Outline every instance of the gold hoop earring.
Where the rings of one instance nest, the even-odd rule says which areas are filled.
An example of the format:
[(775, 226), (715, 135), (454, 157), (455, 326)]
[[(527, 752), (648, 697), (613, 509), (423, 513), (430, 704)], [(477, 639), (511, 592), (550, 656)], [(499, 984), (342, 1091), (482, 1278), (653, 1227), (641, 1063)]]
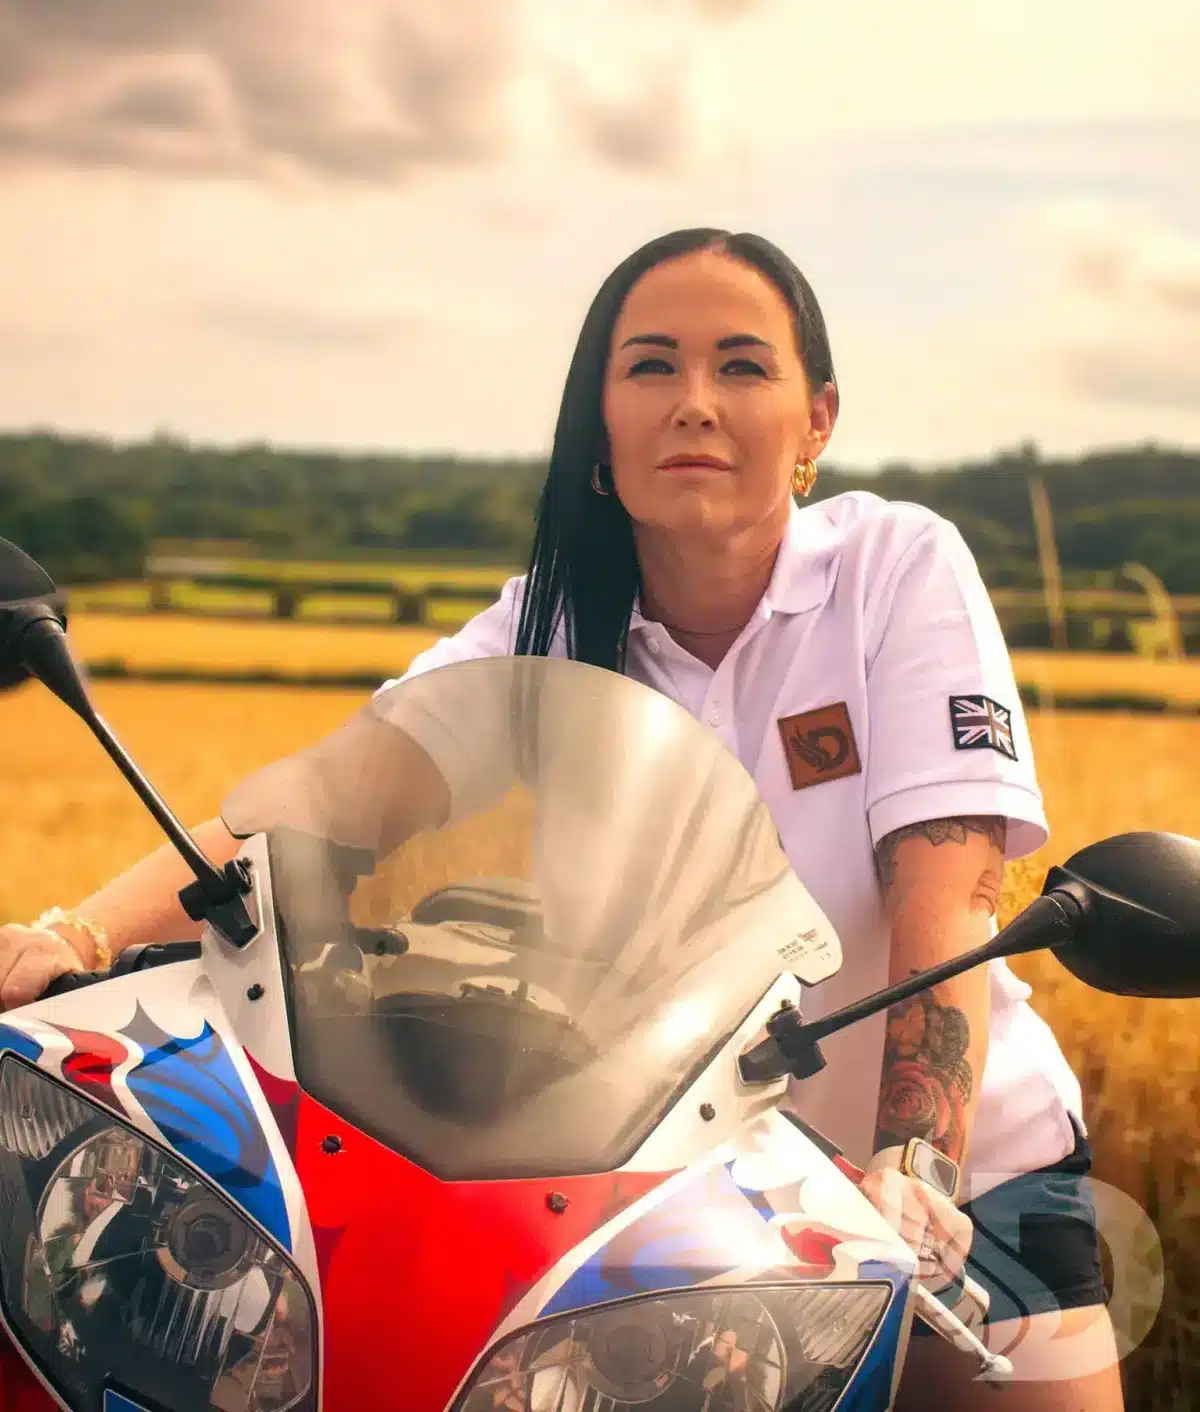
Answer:
[(610, 495), (612, 492), (611, 488), (605, 489), (601, 484), (601, 464), (598, 462), (593, 465), (591, 480), (592, 489), (597, 495), (606, 496)]
[(818, 471), (815, 461), (810, 458), (801, 463), (797, 463), (794, 468), (792, 479), (793, 490), (805, 498), (809, 495), (817, 479)]

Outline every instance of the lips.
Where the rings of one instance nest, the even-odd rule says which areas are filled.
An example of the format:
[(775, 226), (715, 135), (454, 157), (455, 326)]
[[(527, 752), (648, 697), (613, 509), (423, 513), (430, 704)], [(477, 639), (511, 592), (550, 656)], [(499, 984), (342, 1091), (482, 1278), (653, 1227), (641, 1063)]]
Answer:
[(700, 453), (689, 454), (683, 453), (666, 458), (658, 463), (658, 469), (700, 467), (724, 471), (732, 469), (729, 463), (721, 458)]

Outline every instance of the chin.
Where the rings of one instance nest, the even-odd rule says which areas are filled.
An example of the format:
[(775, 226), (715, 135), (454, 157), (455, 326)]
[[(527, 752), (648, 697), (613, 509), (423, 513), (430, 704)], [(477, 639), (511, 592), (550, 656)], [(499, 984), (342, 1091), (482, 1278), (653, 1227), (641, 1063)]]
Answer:
[(735, 529), (739, 521), (730, 506), (714, 503), (709, 499), (689, 498), (689, 503), (677, 503), (667, 507), (659, 506), (645, 515), (634, 517), (636, 522), (658, 532), (683, 536), (718, 534)]
[(630, 510), (635, 521), (659, 532), (687, 536), (698, 536), (733, 533), (754, 522), (756, 517), (751, 509), (726, 496), (712, 493), (711, 487), (694, 487), (669, 496), (657, 497), (640, 512)]

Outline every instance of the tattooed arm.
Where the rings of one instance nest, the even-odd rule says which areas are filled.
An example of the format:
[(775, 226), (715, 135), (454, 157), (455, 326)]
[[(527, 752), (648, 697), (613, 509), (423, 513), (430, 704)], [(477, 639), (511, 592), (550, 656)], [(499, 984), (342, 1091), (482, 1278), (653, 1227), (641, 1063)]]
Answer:
[[(898, 829), (881, 840), (876, 851), (877, 870), (891, 931), (890, 984), (985, 942), (998, 904), (1003, 874), (1006, 820), (993, 816), (936, 819)], [(905, 1144), (911, 1137), (921, 1137), (960, 1164), (966, 1149), (987, 1051), (988, 975), (985, 966), (945, 982), (892, 1008), (888, 1014), (874, 1151)]]

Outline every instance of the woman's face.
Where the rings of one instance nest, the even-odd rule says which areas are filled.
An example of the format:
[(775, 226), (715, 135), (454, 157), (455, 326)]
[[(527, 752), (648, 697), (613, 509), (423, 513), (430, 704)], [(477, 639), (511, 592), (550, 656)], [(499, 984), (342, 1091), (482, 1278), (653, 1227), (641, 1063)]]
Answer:
[(631, 289), (615, 326), (604, 388), (604, 412), (615, 491), (636, 525), (677, 533), (726, 535), (786, 518), (795, 464), (819, 456), (832, 432), (837, 397), (831, 386), (814, 399), (797, 349), (791, 309), (773, 283), (750, 264), (716, 251), (700, 251), (668, 261), (647, 272)]

